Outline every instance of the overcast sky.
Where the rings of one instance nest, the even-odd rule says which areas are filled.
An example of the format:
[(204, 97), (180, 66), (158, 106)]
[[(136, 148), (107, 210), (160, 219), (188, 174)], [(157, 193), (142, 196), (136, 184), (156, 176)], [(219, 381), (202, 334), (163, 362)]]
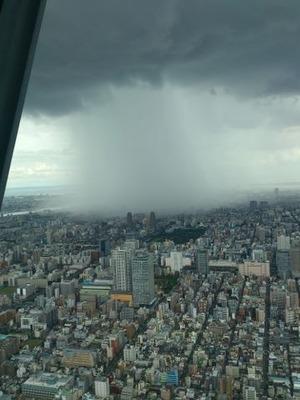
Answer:
[(300, 0), (253, 0), (246, 2), (239, 0), (48, 0), (8, 183), (9, 187), (28, 186), (75, 185), (101, 208), (155, 209), (181, 208), (214, 203), (226, 198), (233, 191), (268, 185), (280, 187), (280, 183), (299, 181), (300, 161), (300, 46)]

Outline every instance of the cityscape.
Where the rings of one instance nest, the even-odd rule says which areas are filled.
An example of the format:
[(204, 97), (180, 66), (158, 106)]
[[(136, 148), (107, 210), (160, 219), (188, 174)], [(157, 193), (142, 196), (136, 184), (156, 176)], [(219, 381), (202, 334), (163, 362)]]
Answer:
[(153, 211), (106, 218), (91, 217), (63, 211), (34, 211), (40, 200), (34, 196), (6, 197), (4, 207), (10, 212), (1, 214), (0, 223), (0, 399), (59, 399), (64, 400), (123, 399), (300, 399), (300, 309), (299, 305), (300, 251), (300, 213), (299, 198), (286, 197), (277, 188), (268, 200), (252, 200), (248, 203), (190, 214), (162, 215)]
[(0, 400), (300, 400), (300, 97), (299, 70), (300, 1), (264, 0), (188, 0), (0, 0)]

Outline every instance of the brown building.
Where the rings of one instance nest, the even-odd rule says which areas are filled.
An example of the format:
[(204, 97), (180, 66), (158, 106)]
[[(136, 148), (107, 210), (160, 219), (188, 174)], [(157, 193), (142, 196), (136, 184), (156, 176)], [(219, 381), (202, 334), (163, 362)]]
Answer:
[(13, 309), (9, 310), (6, 310), (2, 312), (0, 312), (0, 326), (7, 324), (9, 321), (13, 321), (15, 319), (16, 315), (16, 311)]
[(19, 339), (16, 337), (12, 336), (0, 335), (0, 363), (1, 363), (6, 360), (12, 355), (17, 353), (19, 349)]
[(119, 301), (120, 302), (125, 303), (129, 306), (132, 306), (133, 302), (133, 296), (131, 292), (112, 292), (111, 295), (111, 300), (115, 301)]
[(91, 368), (95, 366), (95, 355), (92, 351), (88, 350), (78, 349), (65, 349), (63, 355), (63, 365), (70, 368), (83, 367)]

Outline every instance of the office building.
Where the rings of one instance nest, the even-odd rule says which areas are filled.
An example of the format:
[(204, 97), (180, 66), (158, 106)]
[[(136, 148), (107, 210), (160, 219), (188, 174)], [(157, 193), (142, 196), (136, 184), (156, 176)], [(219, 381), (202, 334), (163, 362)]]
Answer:
[(156, 217), (154, 212), (153, 211), (150, 213), (149, 222), (149, 229), (152, 233), (153, 232), (156, 230)]
[(100, 377), (95, 379), (95, 393), (96, 397), (102, 398), (104, 399), (110, 395), (110, 389), (109, 382), (108, 378), (104, 377)]
[(243, 263), (239, 264), (239, 273), (244, 276), (250, 276), (252, 275), (260, 277), (270, 277), (270, 265), (269, 261), (264, 262), (246, 261)]
[(72, 376), (62, 376), (57, 374), (51, 373), (39, 373), (38, 375), (32, 376), (28, 379), (22, 384), (22, 393), (25, 398), (31, 399), (52, 400), (58, 394), (60, 390), (72, 387), (73, 380)]
[(132, 290), (132, 282), (131, 259), (131, 255), (129, 251), (125, 249), (116, 249), (112, 251), (111, 261), (111, 265), (113, 269), (114, 279), (114, 287), (116, 291), (123, 291), (127, 292)]
[(291, 272), (291, 268), (290, 251), (288, 250), (277, 250), (276, 255), (276, 261), (277, 273), (280, 277), (285, 279), (286, 278), (290, 276)]
[(104, 239), (100, 239), (99, 246), (100, 255), (101, 257), (105, 257), (109, 255), (111, 248), (111, 241), (107, 238), (102, 238)]
[(204, 247), (199, 247), (196, 252), (196, 268), (199, 274), (202, 274), (207, 275), (208, 273), (208, 253), (207, 249), (203, 248)]
[(131, 238), (127, 238), (124, 243), (122, 247), (122, 249), (123, 249), (130, 253), (130, 257), (131, 256), (133, 255), (135, 251), (139, 249), (139, 240), (138, 240), (133, 237)]
[(258, 208), (258, 204), (257, 201), (253, 200), (251, 200), (249, 204), (250, 209), (252, 210), (256, 210)]
[(268, 201), (264, 200), (263, 200), (259, 202), (259, 208), (262, 209), (267, 209), (269, 205)]
[(291, 269), (290, 248), (290, 237), (284, 235), (280, 235), (277, 239), (276, 263), (277, 270), (277, 274), (282, 278), (287, 278), (291, 273)]
[(290, 249), (290, 237), (283, 235), (281, 235), (277, 237), (277, 250), (281, 251), (285, 251)]
[(126, 219), (126, 223), (129, 228), (133, 226), (133, 217), (131, 212), (128, 212), (127, 215)]
[(291, 245), (290, 252), (290, 257), (291, 269), (293, 276), (298, 277), (300, 277), (300, 240), (298, 239), (299, 240), (294, 240)]
[(154, 284), (154, 263), (152, 255), (151, 255), (145, 251), (138, 251), (133, 258), (132, 263), (132, 287), (134, 304), (135, 306), (142, 305), (147, 305), (151, 304), (155, 297)]

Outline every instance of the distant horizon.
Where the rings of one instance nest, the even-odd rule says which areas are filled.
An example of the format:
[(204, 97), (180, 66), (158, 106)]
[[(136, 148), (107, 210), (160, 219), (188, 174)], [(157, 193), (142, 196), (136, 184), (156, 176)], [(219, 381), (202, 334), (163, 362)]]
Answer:
[[(250, 200), (262, 201), (266, 200), (272, 204), (276, 201), (274, 185), (264, 190), (260, 189), (252, 190), (250, 188), (246, 191), (236, 191), (231, 197), (227, 196), (215, 202), (208, 203), (204, 206), (201, 197), (198, 202), (184, 207), (157, 207), (153, 206), (145, 207), (135, 207), (128, 204), (121, 207), (108, 206), (98, 205), (93, 201), (87, 205), (84, 200), (86, 197), (80, 198), (77, 191), (71, 192), (71, 186), (61, 185), (44, 185), (40, 186), (10, 187), (5, 191), (5, 199), (14, 198), (23, 198), (32, 196), (37, 199), (41, 195), (41, 205), (35, 205), (35, 208), (21, 206), (22, 212), (39, 212), (48, 210), (74, 213), (79, 215), (96, 216), (103, 218), (111, 218), (116, 217), (121, 218), (126, 216), (127, 212), (132, 212), (132, 214), (147, 214), (153, 211), (157, 214), (163, 217), (182, 214), (189, 215), (196, 215), (200, 213), (206, 213), (215, 210), (225, 208), (229, 209), (233, 208), (248, 207)], [(294, 195), (299, 195), (299, 190), (295, 190), (295, 187), (287, 188), (282, 186), (278, 193), (283, 195), (279, 200), (287, 201), (294, 200)], [(4, 213), (10, 214), (11, 211), (8, 212), (3, 209)], [(49, 195), (49, 201), (46, 200)]]
[[(71, 186), (63, 185), (30, 185), (26, 186), (10, 186), (6, 188), (5, 193), (5, 197), (7, 197), (9, 191), (10, 192), (19, 192), (20, 194), (24, 194), (24, 192), (34, 192), (38, 191), (47, 190), (53, 191), (57, 189), (62, 189), (65, 191), (71, 188)], [(45, 191), (42, 193), (45, 194), (50, 194)]]
[[(28, 185), (11, 185), (6, 187), (5, 194), (9, 191), (22, 191), (20, 192), (29, 191), (47, 190), (49, 189), (52, 191), (56, 189), (61, 189), (65, 191), (69, 191), (71, 189), (75, 189), (77, 185), (65, 184), (47, 184), (43, 185), (37, 184), (32, 184)], [(298, 185), (300, 189), (300, 181), (295, 181), (291, 182), (277, 182), (255, 183), (249, 184), (248, 188), (237, 188), (234, 192), (241, 193), (248, 193), (256, 189), (256, 190), (264, 188), (269, 190), (273, 190), (277, 189), (282, 190), (286, 190), (289, 186), (293, 189)], [(229, 192), (233, 190), (228, 189)]]

